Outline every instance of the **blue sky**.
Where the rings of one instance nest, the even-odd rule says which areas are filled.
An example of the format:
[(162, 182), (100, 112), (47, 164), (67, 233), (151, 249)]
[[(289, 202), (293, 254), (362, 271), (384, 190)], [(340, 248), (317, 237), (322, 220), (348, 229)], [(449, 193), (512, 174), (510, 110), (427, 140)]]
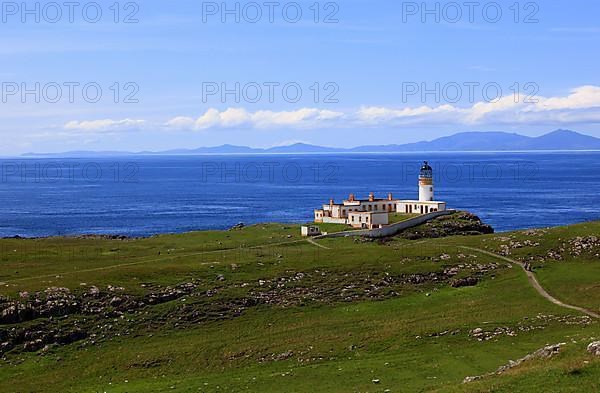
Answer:
[[(424, 15), (421, 2), (345, 0), (341, 2), (296, 2), (303, 15), (293, 24), (298, 6), (284, 1), (273, 5), (273, 24), (265, 3), (239, 2), (241, 20), (237, 24), (234, 13), (223, 16), (221, 3), (190, 1), (119, 3), (118, 17), (111, 6), (115, 1), (99, 2), (103, 17), (94, 24), (95, 8), (83, 1), (74, 9), (72, 24), (64, 6), (60, 19), (47, 2), (40, 2), (39, 23), (17, 3), (17, 10), (3, 3), (0, 40), (2, 95), (0, 115), (1, 155), (72, 150), (155, 150), (229, 144), (271, 146), (299, 141), (334, 146), (414, 142), (460, 131), (510, 131), (534, 136), (559, 128), (568, 128), (600, 137), (600, 4), (596, 1), (547, 2), (475, 2), (471, 9), (462, 2), (427, 2), (427, 9), (434, 11)], [(207, 95), (208, 88), (235, 90), (239, 82), (240, 97)], [(93, 82), (91, 93), (83, 97), (82, 86)], [(97, 85), (103, 90), (97, 103), (93, 94)], [(257, 3), (263, 15), (253, 24), (256, 8)], [(39, 93), (21, 94), (24, 88), (35, 92), (39, 82)], [(73, 103), (68, 98), (70, 81), (73, 89)], [(56, 99), (56, 84), (62, 89), (60, 99)], [(225, 3), (230, 10), (235, 9), (235, 1)], [(263, 96), (256, 102), (257, 85)], [(27, 2), (29, 10), (35, 10), (35, 2)], [(122, 23), (127, 16), (136, 23)], [(424, 96), (419, 93), (425, 88), (431, 92)], [(273, 100), (267, 99), (272, 87)], [(319, 11), (316, 22), (315, 3)]]

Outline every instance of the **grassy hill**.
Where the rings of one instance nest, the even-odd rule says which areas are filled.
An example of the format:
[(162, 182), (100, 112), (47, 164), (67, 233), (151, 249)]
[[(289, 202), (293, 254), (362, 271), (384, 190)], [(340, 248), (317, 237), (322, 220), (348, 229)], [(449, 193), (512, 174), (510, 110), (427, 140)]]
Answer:
[[(378, 241), (348, 238), (316, 240), (317, 246), (301, 238), (299, 227), (276, 224), (259, 225), (231, 231), (202, 232), (137, 239), (82, 238), (0, 239), (0, 392), (322, 392), (533, 392), (594, 392), (600, 389), (600, 360), (585, 352), (589, 342), (600, 339), (600, 326), (596, 318), (549, 302), (532, 287), (519, 263), (529, 263), (538, 281), (554, 298), (600, 313), (600, 240), (600, 221), (567, 227), (496, 234), (409, 239), (402, 236)], [(519, 359), (547, 345), (564, 343), (559, 354), (550, 358), (529, 360), (498, 375), (487, 375), (512, 360)], [(462, 383), (467, 376), (485, 376), (473, 382)]]

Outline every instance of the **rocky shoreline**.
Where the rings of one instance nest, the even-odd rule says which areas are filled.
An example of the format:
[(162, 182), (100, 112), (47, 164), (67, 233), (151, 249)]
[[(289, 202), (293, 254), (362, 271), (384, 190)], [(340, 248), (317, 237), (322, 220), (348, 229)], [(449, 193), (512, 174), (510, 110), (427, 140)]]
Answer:
[[(184, 234), (188, 233), (197, 232), (197, 231), (175, 233), (172, 232), (158, 233), (146, 236), (132, 236), (120, 234), (101, 234), (87, 233), (67, 235), (35, 236), (25, 236), (17, 235), (0, 237), (0, 240), (29, 240), (52, 239), (67, 239), (100, 240), (131, 240), (146, 239), (164, 235)], [(222, 229), (225, 231), (230, 231), (241, 230), (247, 226), (241, 222), (227, 229)], [(204, 230), (200, 229), (198, 231), (204, 231), (209, 229)], [(263, 224), (255, 224), (259, 226)]]

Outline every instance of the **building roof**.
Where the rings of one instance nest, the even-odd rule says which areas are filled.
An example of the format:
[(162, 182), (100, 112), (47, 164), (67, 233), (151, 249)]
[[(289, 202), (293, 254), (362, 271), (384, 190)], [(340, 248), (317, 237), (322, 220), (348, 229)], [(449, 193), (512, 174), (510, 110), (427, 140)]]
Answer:
[(350, 200), (345, 200), (343, 201), (344, 203), (349, 202), (347, 203), (358, 202), (363, 203), (382, 202), (391, 202), (395, 201), (395, 199), (390, 201), (389, 199), (383, 198), (380, 198), (372, 200), (364, 199), (356, 199), (352, 201)]
[(428, 201), (410, 200), (399, 200), (395, 202), (404, 203), (423, 204), (446, 204), (446, 202), (442, 201)]
[(350, 215), (366, 215), (383, 214), (388, 214), (388, 212), (382, 211), (353, 211), (348, 213)]

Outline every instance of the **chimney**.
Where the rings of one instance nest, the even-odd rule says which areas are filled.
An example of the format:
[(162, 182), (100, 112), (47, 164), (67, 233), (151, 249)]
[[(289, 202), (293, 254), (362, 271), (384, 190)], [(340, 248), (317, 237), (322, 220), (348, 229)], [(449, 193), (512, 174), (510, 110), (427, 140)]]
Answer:
[(394, 194), (390, 193), (388, 195), (388, 201), (393, 201), (393, 195)]
[(369, 202), (373, 202), (375, 198), (374, 193), (371, 192), (369, 195)]
[(349, 197), (349, 201), (352, 202), (355, 200), (355, 196), (354, 194), (350, 194)]
[(329, 204), (331, 206), (333, 206), (335, 204), (334, 199), (330, 199)]

